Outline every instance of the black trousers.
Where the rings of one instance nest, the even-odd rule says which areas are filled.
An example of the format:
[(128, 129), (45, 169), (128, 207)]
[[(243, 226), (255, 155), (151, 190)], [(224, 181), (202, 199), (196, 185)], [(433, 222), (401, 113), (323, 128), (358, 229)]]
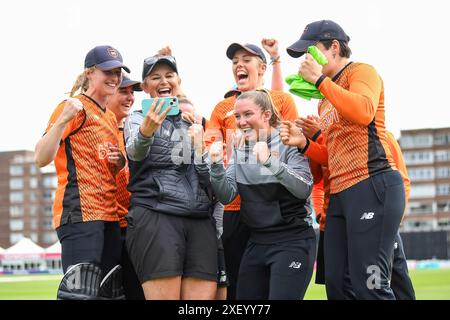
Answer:
[(239, 270), (243, 254), (247, 245), (250, 234), (250, 229), (240, 220), (240, 211), (224, 211), (223, 220), (223, 230), (222, 241), (224, 250), (226, 271), (229, 283), (227, 290), (227, 300), (236, 300), (236, 294)]
[(402, 179), (398, 171), (391, 171), (373, 176), (339, 193), (331, 195), (328, 211), (324, 245), (325, 263), (325, 280), (328, 299), (396, 299), (389, 284), (391, 277), (391, 265), (395, 239), (405, 207), (405, 193)]
[(397, 300), (415, 300), (415, 292), (413, 287), (412, 282), (409, 276), (408, 268), (406, 258), (400, 233), (397, 233), (394, 246), (394, 250), (392, 270), (391, 287)]
[(237, 298), (244, 300), (298, 300), (303, 299), (312, 276), (316, 252), (316, 238), (314, 236), (309, 238), (294, 240), (273, 244), (259, 244), (249, 241), (241, 263), (238, 282), (237, 293)]
[(123, 285), (125, 297), (126, 300), (145, 300), (145, 296), (143, 290), (133, 266), (128, 254), (125, 241), (127, 228), (121, 228), (121, 235), (122, 251), (121, 255), (120, 264), (122, 267), (123, 275)]
[(67, 224), (61, 225), (57, 230), (57, 234), (62, 246), (62, 262), (64, 274), (69, 266), (84, 262), (94, 264), (100, 267), (104, 276), (114, 267), (120, 263), (121, 250), (120, 229), (118, 222), (93, 221), (73, 223), (69, 220)]

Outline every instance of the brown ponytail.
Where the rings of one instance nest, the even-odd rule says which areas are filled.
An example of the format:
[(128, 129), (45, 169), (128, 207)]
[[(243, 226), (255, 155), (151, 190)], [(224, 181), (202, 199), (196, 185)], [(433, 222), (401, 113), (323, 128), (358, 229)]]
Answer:
[(268, 110), (271, 111), (271, 117), (269, 121), (270, 126), (275, 128), (279, 126), (281, 122), (281, 118), (279, 113), (273, 102), (269, 91), (265, 89), (256, 89), (255, 91), (251, 91), (245, 92), (238, 96), (237, 100), (245, 99), (249, 99), (253, 101), (256, 105), (260, 107), (261, 111), (264, 112)]

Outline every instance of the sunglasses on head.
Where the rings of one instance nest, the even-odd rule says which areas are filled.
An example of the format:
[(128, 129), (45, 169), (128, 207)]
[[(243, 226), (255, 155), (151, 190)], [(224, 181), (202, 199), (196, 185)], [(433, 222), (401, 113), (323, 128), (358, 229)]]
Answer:
[(157, 55), (155, 56), (149, 57), (144, 60), (144, 62), (145, 64), (150, 66), (154, 64), (160, 60), (163, 59), (167, 60), (173, 64), (177, 65), (176, 64), (176, 60), (175, 57), (166, 55), (167, 56), (161, 56)]

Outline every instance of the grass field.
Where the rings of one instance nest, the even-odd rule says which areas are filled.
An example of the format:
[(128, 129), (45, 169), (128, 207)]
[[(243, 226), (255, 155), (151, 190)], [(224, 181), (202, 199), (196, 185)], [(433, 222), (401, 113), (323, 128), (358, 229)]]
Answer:
[[(18, 275), (14, 276), (0, 276), (0, 300), (53, 300), (56, 296), (56, 292), (61, 276), (59, 275)], [(411, 270), (410, 274), (415, 288), (417, 299), (424, 300), (450, 300), (450, 269), (443, 269), (439, 270)], [(321, 286), (311, 283), (309, 287), (305, 298), (309, 300), (322, 300), (326, 299), (324, 286)]]

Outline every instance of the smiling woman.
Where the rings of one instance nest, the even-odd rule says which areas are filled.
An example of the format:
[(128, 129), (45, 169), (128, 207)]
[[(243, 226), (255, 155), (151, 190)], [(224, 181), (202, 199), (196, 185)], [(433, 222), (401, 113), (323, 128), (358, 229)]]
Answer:
[[(212, 219), (213, 200), (209, 184), (209, 174), (198, 173), (188, 135), (189, 124), (182, 120), (181, 114), (168, 115), (170, 107), (161, 112), (164, 98), (179, 95), (181, 91), (176, 62), (172, 55), (155, 55), (144, 60), (142, 89), (155, 100), (145, 115), (142, 110), (134, 111), (125, 123), (125, 138), (130, 174), (128, 189), (131, 193), (131, 208), (127, 216), (128, 226), (126, 244), (130, 257), (143, 288), (146, 299), (214, 299), (216, 290), (218, 265), (217, 258), (218, 251), (216, 233)], [(198, 128), (202, 131), (201, 125), (193, 124)]]
[[(116, 188), (116, 175), (125, 163), (123, 154), (117, 152), (118, 138), (117, 122), (113, 113), (106, 108), (106, 101), (115, 93), (121, 82), (121, 69), (128, 71), (119, 52), (110, 46), (97, 46), (88, 52), (85, 59), (85, 70), (77, 80), (71, 92), (71, 98), (61, 102), (51, 116), (46, 132), (36, 146), (35, 161), (40, 168), (54, 160), (58, 178), (58, 182), (53, 209), (53, 220), (62, 248), (62, 262), (64, 272), (71, 270), (92, 279), (92, 283), (82, 289), (76, 288), (60, 287), (58, 298), (69, 298), (90, 299), (95, 298), (100, 288), (100, 279), (119, 263), (120, 253), (120, 235), (115, 194)], [(73, 96), (80, 89), (81, 95)]]

